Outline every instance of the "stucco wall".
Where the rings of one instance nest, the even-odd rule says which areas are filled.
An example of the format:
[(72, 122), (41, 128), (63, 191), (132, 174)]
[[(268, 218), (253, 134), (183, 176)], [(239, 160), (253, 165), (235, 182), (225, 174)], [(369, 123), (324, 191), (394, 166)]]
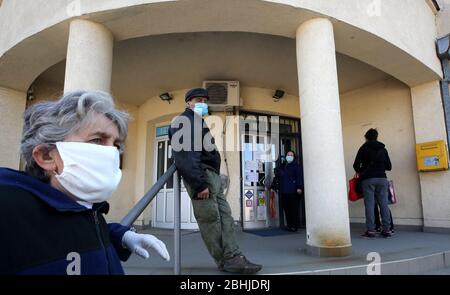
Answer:
[[(380, 132), (380, 140), (387, 145), (393, 164), (393, 171), (387, 174), (395, 181), (399, 202), (391, 207), (396, 224), (422, 225), (422, 209), (421, 190), (416, 166), (414, 145), (417, 137), (419, 141), (433, 140), (445, 133), (439, 89), (437, 83), (413, 89), (413, 103), (416, 110), (413, 123), (413, 106), (411, 102), (411, 89), (396, 79), (390, 79), (341, 95), (341, 104), (346, 170), (348, 179), (354, 174), (352, 166), (355, 154), (362, 143), (365, 130), (375, 126)], [(149, 98), (146, 103), (138, 107), (120, 103), (127, 98), (117, 98), (120, 107), (129, 111), (133, 118), (131, 122), (124, 157), (124, 175), (118, 190), (111, 200), (111, 211), (107, 216), (109, 220), (119, 221), (153, 184), (155, 127), (161, 125), (168, 124), (173, 116), (183, 111), (185, 89), (171, 92), (175, 99), (169, 104), (158, 97)], [(445, 185), (449, 176), (445, 171), (421, 174), (422, 192), (424, 196), (425, 226), (446, 226), (439, 220), (446, 219), (449, 211), (448, 200), (445, 196)], [(258, 112), (265, 112), (298, 118), (300, 113), (298, 97), (287, 94), (278, 102), (274, 102), (272, 96), (275, 90), (241, 86), (242, 110)], [(240, 220), (240, 172), (240, 159), (239, 152), (227, 152), (226, 156), (230, 173), (230, 190), (227, 196), (235, 220)], [(36, 102), (49, 98), (56, 99), (60, 93), (61, 86), (38, 81), (36, 85)], [(353, 222), (363, 222), (365, 218), (362, 201), (350, 204), (350, 217)], [(151, 220), (151, 206), (136, 224), (147, 223)], [(214, 136), (218, 139), (221, 129), (212, 129)], [(222, 163), (222, 173), (227, 174), (225, 163)], [(227, 126), (228, 132), (232, 127), (232, 121)], [(430, 104), (430, 97), (434, 99), (434, 103)], [(432, 186), (438, 181), (440, 186)]]
[[(137, 123), (137, 129), (136, 170), (136, 174), (134, 184), (135, 186), (134, 203), (137, 202), (154, 183), (154, 153), (155, 131), (156, 127), (162, 124), (169, 124), (173, 116), (180, 113), (184, 110), (184, 94), (187, 90), (180, 90), (171, 92), (174, 98), (170, 104), (166, 102), (161, 101), (159, 97), (155, 97), (149, 98), (147, 102), (142, 105), (138, 108)], [(143, 223), (148, 224), (151, 219), (152, 203), (136, 223), (139, 224)]]
[(118, 108), (127, 111), (131, 117), (130, 123), (129, 121), (128, 136), (125, 145), (125, 151), (122, 157), (122, 178), (118, 188), (114, 193), (110, 201), (110, 211), (107, 216), (108, 221), (119, 221), (127, 214), (134, 204), (136, 167), (138, 165), (136, 152), (137, 148), (137, 138), (138, 116), (138, 108), (134, 106), (130, 106), (125, 103), (118, 102)]
[(0, 167), (6, 167), (15, 169), (19, 169), (20, 155), (20, 144), (23, 122), (23, 111), (25, 110), (26, 98), (26, 94), (24, 93), (0, 87), (0, 134), (1, 138), (0, 143)]
[[(414, 146), (417, 138), (418, 142), (427, 141), (445, 137), (442, 108), (439, 90), (437, 82), (412, 89), (412, 104), (411, 100), (411, 90), (404, 84), (394, 79), (390, 79), (341, 95), (341, 104), (346, 170), (348, 179), (354, 174), (352, 164), (358, 148), (363, 142), (363, 134), (368, 128), (375, 127), (380, 131), (380, 140), (387, 145), (393, 164), (393, 171), (388, 175), (395, 181), (399, 202), (391, 207), (396, 224), (422, 225), (422, 205), (425, 215), (425, 226), (449, 227), (450, 203), (446, 193), (450, 177), (449, 172), (420, 173), (420, 184), (416, 167)], [(107, 216), (110, 221), (117, 221), (121, 219), (153, 183), (154, 131), (156, 126), (170, 123), (171, 118), (184, 109), (184, 94), (186, 90), (172, 91), (174, 98), (170, 105), (156, 97), (149, 98), (146, 103), (138, 107), (120, 103), (127, 98), (117, 98), (118, 106), (129, 111), (133, 119), (130, 124), (123, 165), (123, 178), (119, 188), (111, 199), (111, 211)], [(268, 112), (285, 116), (298, 117), (300, 113), (297, 97), (287, 94), (278, 102), (274, 102), (272, 98), (274, 90), (250, 87), (241, 87), (241, 96), (243, 103), (242, 110), (260, 112)], [(24, 94), (2, 90), (2, 110), (15, 108), (14, 112), (7, 111), (1, 118), (8, 118), (8, 127), (11, 121), (17, 123), (15, 134), (8, 131), (11, 137), (1, 143), (20, 142), (21, 115), (25, 106)], [(235, 221), (240, 219), (240, 174), (235, 172), (240, 170), (240, 161), (239, 152), (226, 152), (230, 174), (230, 191), (227, 197), (232, 209)], [(61, 85), (51, 85), (42, 80), (35, 84), (35, 102), (47, 99), (55, 99), (60, 95)], [(353, 222), (364, 222), (363, 202), (350, 203), (350, 217)], [(11, 155), (2, 154), (2, 161), (14, 159), (12, 165), (18, 165), (18, 154), (8, 148), (3, 150), (11, 151)], [(148, 224), (151, 217), (151, 206), (138, 222)], [(213, 129), (213, 134), (218, 138), (220, 130)], [(222, 173), (227, 174), (225, 163), (222, 163)], [(226, 129), (231, 128), (231, 121)], [(421, 192), (424, 197), (421, 201)]]
[(450, 33), (450, 0), (437, 0), (441, 10), (438, 12), (437, 17), (437, 23), (438, 37), (440, 37), (446, 35)]
[[(137, 165), (136, 178), (136, 189), (135, 202), (150, 188), (153, 183), (154, 159), (154, 142), (155, 138), (154, 129), (160, 125), (169, 124), (173, 116), (177, 115), (183, 111), (185, 106), (184, 99), (184, 95), (187, 89), (170, 92), (174, 97), (171, 104), (162, 101), (157, 97), (148, 98), (148, 101), (139, 107), (138, 123), (137, 150), (137, 163), (145, 163), (145, 165)], [(241, 97), (243, 100), (243, 109), (250, 111), (265, 111), (270, 110), (270, 112), (291, 116), (299, 116), (298, 98), (294, 96), (286, 94), (279, 102), (275, 103), (272, 97), (275, 90), (256, 88), (248, 88), (241, 88)], [(228, 151), (225, 155), (221, 153), (222, 158), (221, 173), (227, 174), (226, 165), (224, 161), (225, 157), (227, 158), (228, 168), (230, 172), (230, 190), (227, 195), (235, 220), (240, 220), (240, 157), (239, 152)], [(138, 225), (143, 221), (146, 225), (151, 217), (151, 207), (139, 218)], [(213, 129), (211, 131), (216, 138), (220, 138), (221, 128)], [(227, 125), (227, 133), (231, 131), (233, 123), (232, 118)], [(212, 114), (224, 118), (225, 114), (217, 112)], [(236, 144), (238, 139), (235, 139)]]
[[(351, 178), (355, 173), (352, 166), (354, 159), (359, 148), (364, 142), (364, 133), (371, 128), (376, 128), (379, 132), (379, 140), (385, 144), (390, 156), (393, 167), (392, 171), (387, 173), (389, 178), (393, 180), (395, 185), (398, 203), (390, 206), (395, 223), (405, 225), (422, 225), (422, 215), (420, 187), (415, 157), (415, 139), (410, 90), (405, 84), (393, 79), (389, 79), (370, 86), (341, 95), (341, 105), (345, 158), (347, 179)], [(351, 222), (365, 222), (364, 204), (362, 200), (349, 204)]]
[[(420, 143), (437, 140), (446, 140), (446, 134), (443, 110), (439, 82), (435, 81), (411, 89), (412, 103), (414, 114), (415, 135), (417, 143)], [(424, 227), (441, 227), (450, 228), (450, 170), (445, 171), (425, 172), (420, 172), (420, 179), (424, 220)]]
[[(352, 164), (357, 151), (363, 141), (364, 132), (371, 127), (376, 127), (380, 132), (380, 140), (386, 143), (395, 169), (388, 175), (395, 181), (399, 202), (391, 207), (396, 223), (410, 225), (422, 225), (422, 213), (419, 182), (415, 159), (415, 143), (410, 90), (405, 84), (393, 79), (388, 80), (345, 94), (341, 96), (341, 104), (346, 168), (348, 180), (353, 174)], [(184, 102), (183, 98), (185, 90), (171, 92), (175, 99), (170, 105), (156, 97), (151, 98), (139, 108), (137, 156), (137, 163), (146, 163), (146, 165), (137, 164), (136, 181), (136, 200), (152, 185), (153, 173), (154, 129), (158, 124), (169, 123), (172, 116), (181, 112), (184, 108)], [(272, 96), (275, 90), (244, 87), (240, 89), (243, 102), (242, 110), (261, 112), (267, 112), (287, 116), (298, 117), (300, 112), (298, 98), (287, 94), (278, 103), (273, 102)], [(234, 220), (240, 220), (240, 161), (238, 152), (227, 152), (227, 156), (231, 179), (230, 190), (227, 197), (233, 212)], [(362, 201), (350, 205), (350, 215), (352, 222), (364, 222), (364, 213)], [(151, 208), (145, 214), (145, 220), (140, 219), (139, 222), (149, 223)], [(225, 166), (222, 162), (222, 173), (226, 174)]]

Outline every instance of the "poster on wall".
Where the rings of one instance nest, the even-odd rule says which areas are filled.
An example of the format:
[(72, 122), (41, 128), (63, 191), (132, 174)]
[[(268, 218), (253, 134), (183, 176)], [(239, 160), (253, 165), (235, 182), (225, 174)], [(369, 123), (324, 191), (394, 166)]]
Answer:
[(265, 192), (266, 191), (259, 191), (258, 194), (258, 206), (264, 206), (266, 205)]
[(250, 161), (245, 161), (245, 170), (251, 171), (255, 171), (258, 170), (258, 161), (252, 160), (248, 160)]
[(257, 209), (257, 219), (258, 221), (262, 221), (266, 220), (266, 206), (258, 206)]
[(266, 156), (267, 156), (265, 151), (255, 151), (254, 154), (254, 159), (259, 160), (263, 162), (267, 161), (266, 160)]
[(257, 170), (261, 172), (263, 171), (263, 161), (258, 161), (257, 160), (258, 166)]
[(254, 211), (255, 210), (252, 209), (248, 210), (248, 216), (247, 221), (251, 221), (254, 220)]
[(250, 172), (246, 171), (245, 174), (245, 181), (248, 182), (257, 182), (258, 180), (258, 173), (256, 172)]
[(251, 199), (253, 196), (253, 191), (249, 190), (247, 190), (245, 194), (245, 196), (249, 199)]

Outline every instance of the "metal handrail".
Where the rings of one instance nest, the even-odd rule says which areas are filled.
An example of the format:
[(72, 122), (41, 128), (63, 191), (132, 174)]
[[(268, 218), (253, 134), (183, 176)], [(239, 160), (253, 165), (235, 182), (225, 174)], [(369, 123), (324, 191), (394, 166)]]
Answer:
[(138, 202), (122, 220), (120, 223), (125, 226), (131, 226), (137, 219), (145, 209), (169, 180), (173, 176), (174, 194), (174, 274), (179, 276), (181, 267), (181, 237), (180, 232), (181, 212), (181, 208), (180, 204), (181, 202), (180, 177), (175, 165), (173, 163), (167, 170), (150, 189)]
[(151, 188), (139, 201), (121, 221), (120, 223), (125, 226), (131, 226), (150, 203), (157, 194), (174, 174), (176, 170), (175, 164), (172, 164), (162, 176), (158, 180)]

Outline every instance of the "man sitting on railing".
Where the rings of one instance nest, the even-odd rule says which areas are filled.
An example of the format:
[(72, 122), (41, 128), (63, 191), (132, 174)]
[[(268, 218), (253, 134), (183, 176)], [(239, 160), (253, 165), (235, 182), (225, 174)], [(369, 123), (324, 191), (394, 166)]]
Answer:
[(252, 274), (261, 270), (261, 265), (251, 263), (241, 252), (237, 243), (234, 226), (234, 221), (231, 215), (231, 209), (225, 198), (221, 181), (219, 174), (221, 161), (220, 155), (214, 143), (214, 139), (202, 117), (208, 114), (208, 107), (205, 102), (208, 98), (207, 89), (197, 88), (187, 92), (185, 97), (186, 109), (182, 114), (173, 120), (169, 134), (176, 166), (183, 178), (184, 183), (192, 202), (195, 216), (200, 229), (201, 235), (211, 255), (221, 271), (236, 273)]

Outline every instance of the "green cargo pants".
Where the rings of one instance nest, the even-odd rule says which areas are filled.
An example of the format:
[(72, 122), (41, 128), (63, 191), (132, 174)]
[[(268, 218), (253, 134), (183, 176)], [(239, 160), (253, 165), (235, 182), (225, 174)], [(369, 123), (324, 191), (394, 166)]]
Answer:
[(193, 191), (187, 182), (183, 181), (192, 202), (194, 214), (198, 224), (202, 238), (209, 252), (218, 266), (222, 265), (225, 260), (241, 254), (236, 238), (235, 232), (234, 221), (232, 217), (230, 207), (223, 193), (223, 189), (220, 176), (215, 172), (209, 169), (205, 170), (205, 177), (210, 194), (208, 199), (195, 199), (197, 192)]

